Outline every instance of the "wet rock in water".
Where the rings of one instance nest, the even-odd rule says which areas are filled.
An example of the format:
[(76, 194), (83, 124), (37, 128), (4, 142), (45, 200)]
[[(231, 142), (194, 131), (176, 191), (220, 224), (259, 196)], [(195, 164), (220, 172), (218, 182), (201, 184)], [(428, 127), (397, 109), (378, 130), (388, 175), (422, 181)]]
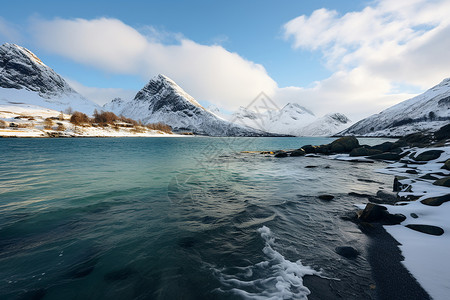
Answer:
[(441, 186), (450, 187), (450, 176), (448, 176), (437, 180), (432, 184), (434, 185)]
[(342, 137), (332, 142), (329, 147), (331, 152), (336, 153), (348, 153), (352, 151), (354, 149), (359, 147), (359, 141), (353, 136), (345, 136), (347, 137)]
[(396, 193), (394, 193), (382, 190), (379, 190), (376, 195), (376, 197), (371, 197), (369, 198), (371, 202), (377, 203), (380, 204), (387, 204), (394, 205), (399, 200)]
[(429, 180), (437, 180), (438, 178), (434, 176), (431, 175), (431, 174), (428, 174), (424, 175), (418, 178)]
[(138, 272), (134, 269), (129, 267), (126, 267), (121, 269), (113, 271), (112, 271), (104, 275), (104, 279), (107, 281), (119, 281), (127, 279), (135, 275)]
[(359, 253), (355, 248), (348, 246), (342, 246), (340, 247), (336, 247), (335, 249), (336, 253), (346, 258), (351, 259), (355, 259), (359, 254)]
[(340, 217), (342, 220), (356, 222), (358, 219), (358, 213), (355, 211), (350, 211), (346, 212)]
[(411, 213), (410, 215), (411, 217), (416, 219), (417, 217), (418, 219), (418, 215), (415, 213)]
[(450, 159), (447, 159), (442, 168), (443, 169), (450, 170)]
[(419, 173), (415, 170), (413, 169), (409, 169), (405, 171), (405, 173), (412, 174), (417, 174)]
[(319, 166), (312, 165), (309, 165), (305, 166), (305, 168), (316, 168)]
[(352, 150), (349, 155), (352, 157), (365, 156), (373, 155), (382, 153), (382, 151), (380, 150), (372, 149), (364, 147), (360, 147)]
[(397, 153), (391, 152), (387, 152), (385, 153), (377, 154), (368, 156), (368, 158), (378, 160), (384, 160), (397, 161), (401, 159), (401, 156)]
[(369, 197), (372, 195), (359, 193), (353, 192), (349, 192), (348, 195), (351, 196), (365, 198)]
[(405, 226), (409, 228), (411, 228), (410, 229), (421, 232), (426, 234), (438, 236), (442, 235), (444, 232), (445, 231), (441, 228), (437, 226), (428, 225), (416, 224), (409, 224)]
[(440, 157), (441, 153), (445, 152), (442, 150), (430, 150), (428, 151), (423, 152), (420, 154), (416, 156), (418, 157), (413, 158), (414, 160), (419, 161), (428, 161), (436, 159)]
[(433, 206), (439, 206), (444, 203), (450, 201), (450, 194), (448, 194), (443, 196), (437, 197), (433, 197), (421, 200), (421, 203), (426, 205)]
[(275, 154), (274, 157), (275, 157), (279, 158), (286, 157), (289, 155), (285, 152), (279, 152)]
[(290, 153), (290, 156), (295, 157), (299, 156), (303, 156), (307, 153), (301, 148), (296, 150), (295, 150)]
[(364, 209), (359, 217), (360, 220), (366, 222), (371, 222), (378, 221), (382, 220), (385, 215), (387, 212), (387, 208), (373, 203), (368, 203)]
[(333, 195), (323, 194), (324, 195), (319, 195), (318, 197), (319, 199), (329, 201), (334, 199), (334, 196)]
[(307, 154), (316, 153), (315, 148), (314, 146), (310, 145), (304, 145), (306, 146), (302, 146), (302, 148), (305, 152)]
[(327, 144), (325, 145), (316, 146), (315, 149), (316, 153), (325, 154), (330, 154), (331, 152), (330, 147), (331, 146)]

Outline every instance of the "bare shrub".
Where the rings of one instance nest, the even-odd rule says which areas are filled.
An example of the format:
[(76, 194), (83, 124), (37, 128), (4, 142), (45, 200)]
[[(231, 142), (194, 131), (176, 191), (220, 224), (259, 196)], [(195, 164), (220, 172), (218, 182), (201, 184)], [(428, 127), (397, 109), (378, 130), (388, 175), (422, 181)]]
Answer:
[(102, 111), (99, 113), (96, 109), (94, 112), (94, 117), (93, 121), (103, 126), (107, 124), (114, 125), (114, 122), (120, 120), (120, 118), (116, 116), (113, 112), (106, 112)]
[(64, 125), (63, 124), (59, 124), (56, 130), (59, 131), (65, 131), (66, 129)]
[(34, 124), (32, 123), (19, 123), (17, 127), (20, 128), (34, 128)]
[(73, 114), (74, 112), (72, 108), (73, 107), (68, 107), (67, 109), (66, 107), (65, 113), (69, 115)]
[(50, 118), (46, 118), (44, 121), (44, 129), (49, 130), (51, 130), (53, 125), (54, 125), (53, 120)]
[(143, 133), (147, 131), (145, 127), (139, 126), (135, 126), (131, 131), (134, 133)]
[(0, 120), (0, 128), (4, 129), (5, 128), (9, 127), (9, 123), (3, 120)]
[(73, 113), (69, 121), (75, 125), (77, 125), (90, 124), (91, 122), (90, 118), (85, 114), (77, 111)]
[(159, 122), (157, 123), (150, 123), (146, 125), (147, 128), (153, 130), (158, 130), (167, 133), (172, 133), (172, 129), (169, 125)]

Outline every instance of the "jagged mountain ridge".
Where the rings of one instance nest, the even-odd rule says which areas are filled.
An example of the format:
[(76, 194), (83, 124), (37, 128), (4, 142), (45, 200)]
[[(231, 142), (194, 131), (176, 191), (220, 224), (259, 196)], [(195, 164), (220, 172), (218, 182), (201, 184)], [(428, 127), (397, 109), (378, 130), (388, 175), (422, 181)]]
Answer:
[(2, 103), (29, 104), (36, 105), (60, 111), (69, 108), (88, 113), (92, 113), (94, 109), (99, 108), (96, 104), (86, 99), (72, 88), (62, 77), (49, 67), (42, 62), (38, 57), (29, 50), (23, 47), (13, 44), (5, 43), (0, 48), (0, 100)]
[(262, 112), (257, 112), (241, 107), (237, 112), (233, 114), (232, 118), (248, 125), (249, 126), (266, 130), (270, 129), (273, 132), (283, 134), (298, 136), (330, 136), (340, 131), (348, 125), (350, 121), (345, 115), (337, 113), (329, 114), (319, 118), (311, 111), (297, 103), (289, 103), (279, 110), (273, 110)]
[(176, 131), (188, 131), (197, 134), (215, 136), (263, 136), (272, 135), (265, 132), (230, 122), (210, 112), (204, 108), (191, 96), (187, 93), (172, 80), (165, 75), (159, 74), (150, 80), (136, 95), (132, 101), (124, 101), (120, 99), (115, 99), (110, 103), (105, 105), (104, 108), (133, 119), (140, 120), (144, 123), (154, 123), (161, 122), (171, 126)]
[(402, 136), (416, 132), (431, 132), (436, 130), (450, 122), (450, 78), (447, 78), (437, 85), (417, 96), (399, 103), (377, 114), (371, 116), (362, 120), (345, 130), (336, 135), (379, 136)]

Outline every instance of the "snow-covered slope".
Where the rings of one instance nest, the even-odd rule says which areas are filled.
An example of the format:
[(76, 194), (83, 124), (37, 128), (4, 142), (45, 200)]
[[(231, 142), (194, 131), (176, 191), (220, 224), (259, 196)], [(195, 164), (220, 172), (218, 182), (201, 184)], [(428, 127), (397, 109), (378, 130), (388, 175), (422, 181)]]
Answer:
[(35, 105), (60, 111), (68, 110), (69, 106), (73, 110), (81, 111), (87, 113), (92, 113), (94, 109), (99, 108), (96, 104), (86, 99), (75, 91), (64, 79), (53, 70), (47, 66), (35, 55), (27, 49), (17, 45), (5, 43), (0, 48), (0, 103), (5, 104), (13, 104), (20, 105), (21, 103)]
[(188, 94), (172, 80), (165, 76), (160, 74), (150, 80), (148, 84), (138, 92), (133, 100), (129, 101), (125, 101), (117, 99), (104, 106), (117, 114), (147, 123), (154, 123), (161, 122), (171, 126), (174, 131), (188, 131), (198, 134), (217, 136), (264, 136), (269, 135), (265, 132), (246, 127), (225, 120), (203, 108), (193, 97)]
[(450, 122), (450, 78), (448, 78), (422, 94), (410, 99), (406, 100), (383, 111), (362, 120), (345, 130), (337, 135), (379, 136), (402, 136), (411, 133), (423, 131), (435, 131)]
[(336, 113), (327, 115), (320, 118), (316, 117), (313, 112), (302, 106), (296, 103), (289, 103), (281, 109), (273, 111), (257, 112), (241, 107), (232, 117), (240, 122), (252, 127), (281, 134), (300, 136), (328, 136), (336, 133), (347, 127), (350, 121), (345, 115)]

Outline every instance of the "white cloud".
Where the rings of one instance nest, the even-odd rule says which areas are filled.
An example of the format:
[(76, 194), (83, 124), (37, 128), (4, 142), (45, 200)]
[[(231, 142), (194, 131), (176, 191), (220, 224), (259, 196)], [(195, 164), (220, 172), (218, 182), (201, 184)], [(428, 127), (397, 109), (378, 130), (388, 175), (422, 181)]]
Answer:
[(302, 15), (286, 23), (284, 29), (285, 38), (292, 41), (292, 47), (315, 51), (321, 51), (327, 67), (334, 72), (332, 76), (316, 84), (314, 88), (298, 93), (303, 96), (307, 95), (314, 99), (319, 99), (322, 105), (335, 109), (342, 107), (345, 113), (353, 104), (367, 110), (388, 107), (384, 105), (401, 101), (411, 95), (403, 94), (393, 94), (395, 86), (402, 85), (416, 86), (422, 89), (429, 88), (450, 76), (450, 57), (447, 53), (450, 46), (450, 1), (446, 0), (380, 0), (360, 11), (340, 15), (335, 11), (324, 9), (315, 10), (310, 16)]
[(75, 80), (67, 78), (64, 78), (70, 86), (83, 96), (91, 100), (100, 105), (102, 105), (108, 102), (117, 97), (121, 98), (125, 100), (129, 100), (133, 99), (137, 92), (137, 91), (133, 90), (129, 90), (118, 88), (108, 88), (88, 87), (80, 83)]
[(160, 41), (161, 37), (155, 33), (155, 29), (150, 27), (145, 30), (151, 35), (147, 36), (116, 19), (101, 18), (93, 20), (78, 19), (70, 20), (60, 19), (50, 20), (34, 20), (32, 26), (32, 33), (38, 45), (46, 50), (74, 60), (109, 72), (138, 75), (147, 80), (159, 73), (169, 76), (187, 91), (199, 100), (207, 101), (227, 109), (235, 109), (240, 105), (249, 102), (262, 91), (272, 95), (277, 86), (275, 82), (267, 73), (263, 66), (244, 59), (236, 53), (230, 52), (218, 45), (202, 45), (178, 35), (179, 42), (175, 44), (164, 44)]

